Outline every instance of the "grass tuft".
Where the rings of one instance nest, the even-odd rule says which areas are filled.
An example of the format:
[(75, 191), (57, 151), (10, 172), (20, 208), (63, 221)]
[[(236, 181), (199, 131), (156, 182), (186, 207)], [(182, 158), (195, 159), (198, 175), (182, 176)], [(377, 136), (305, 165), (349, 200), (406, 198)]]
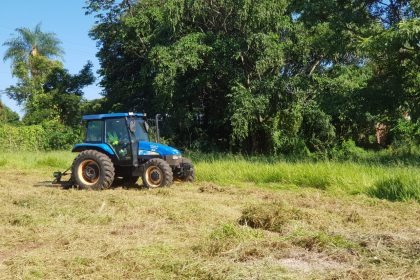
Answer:
[(347, 239), (340, 235), (332, 234), (328, 234), (324, 232), (321, 231), (317, 232), (299, 232), (292, 236), (292, 244), (303, 248), (309, 251), (315, 251), (319, 253), (324, 251), (327, 249), (354, 249), (358, 247), (355, 243)]
[(420, 203), (420, 182), (416, 180), (402, 177), (391, 178), (387, 179), (376, 182), (374, 186), (367, 192), (370, 196), (382, 199), (386, 199), (392, 201), (403, 201), (414, 200)]
[(298, 209), (286, 207), (283, 202), (274, 202), (272, 203), (255, 205), (247, 208), (242, 211), (242, 214), (239, 220), (239, 224), (251, 227), (252, 228), (268, 230), (268, 231), (281, 232), (287, 223), (292, 220), (301, 220), (304, 214)]
[(27, 226), (31, 225), (34, 221), (32, 216), (28, 214), (18, 215), (17, 214), (12, 216), (9, 220), (9, 224), (13, 226)]
[(216, 193), (223, 192), (226, 190), (214, 184), (209, 183), (204, 185), (203, 185), (199, 187), (198, 191), (202, 193)]
[(356, 210), (352, 210), (346, 217), (345, 220), (346, 222), (355, 223), (363, 223), (364, 220), (362, 216)]
[(13, 200), (12, 204), (22, 208), (31, 208), (35, 205), (35, 201), (32, 199), (16, 199), (18, 200)]
[(313, 172), (315, 173), (305, 174), (300, 177), (294, 178), (296, 179), (292, 182), (301, 187), (309, 187), (322, 190), (326, 190), (329, 185), (330, 187), (331, 183), (329, 177), (324, 175), (325, 174), (320, 174)]
[(205, 253), (210, 256), (216, 256), (225, 253), (241, 244), (250, 240), (254, 240), (262, 237), (262, 233), (258, 231), (244, 227), (241, 227), (235, 224), (227, 223), (212, 231), (207, 241), (200, 246), (195, 249)]

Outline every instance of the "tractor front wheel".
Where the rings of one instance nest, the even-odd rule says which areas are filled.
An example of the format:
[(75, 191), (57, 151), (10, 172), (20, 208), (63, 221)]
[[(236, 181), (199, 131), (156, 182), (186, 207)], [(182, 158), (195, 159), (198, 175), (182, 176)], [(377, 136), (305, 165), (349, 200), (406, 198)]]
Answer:
[(150, 188), (154, 188), (168, 186), (172, 183), (173, 179), (173, 175), (172, 170), (168, 163), (164, 160), (157, 158), (153, 158), (155, 159), (151, 159), (145, 163), (144, 170), (142, 177), (143, 182), (146, 187)]
[(194, 182), (195, 180), (195, 170), (191, 160), (186, 158), (183, 158), (183, 162), (181, 166), (182, 166), (182, 171), (178, 178), (182, 181), (189, 182)]
[(106, 155), (102, 153), (95, 150), (85, 150), (80, 153), (75, 159), (72, 166), (72, 174), (73, 180), (80, 188), (87, 189), (93, 189), (97, 190), (109, 188), (114, 180), (115, 172), (114, 166), (110, 158)]

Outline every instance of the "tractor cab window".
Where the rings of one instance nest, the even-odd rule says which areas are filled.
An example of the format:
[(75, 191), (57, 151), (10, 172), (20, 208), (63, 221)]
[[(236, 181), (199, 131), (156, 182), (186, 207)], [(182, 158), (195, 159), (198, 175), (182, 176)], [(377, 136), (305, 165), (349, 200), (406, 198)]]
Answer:
[(126, 123), (126, 120), (123, 118), (116, 119), (106, 119), (106, 127), (105, 132), (106, 142), (112, 146), (120, 159), (121, 160), (127, 160), (131, 158), (131, 149), (130, 140)]
[(86, 142), (103, 142), (102, 136), (103, 130), (103, 121), (99, 120), (94, 120), (96, 121), (89, 121), (87, 125), (86, 138)]
[(138, 119), (136, 122), (136, 129), (135, 131), (136, 141), (149, 141), (149, 137), (147, 132), (145, 128), (145, 121), (141, 119)]

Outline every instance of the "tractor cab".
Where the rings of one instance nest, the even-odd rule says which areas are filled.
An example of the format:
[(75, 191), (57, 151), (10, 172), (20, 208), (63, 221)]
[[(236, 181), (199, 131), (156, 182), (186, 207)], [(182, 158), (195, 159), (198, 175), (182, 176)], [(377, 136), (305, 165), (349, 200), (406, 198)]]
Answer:
[[(79, 152), (79, 156), (75, 159), (72, 169), (72, 177), (77, 185), (89, 188), (108, 188), (116, 176), (124, 180), (134, 182), (141, 176), (146, 187), (160, 187), (171, 184), (174, 177), (181, 180), (193, 181), (195, 176), (193, 166), (190, 160), (183, 158), (179, 150), (169, 146), (149, 141), (149, 127), (146, 121), (146, 115), (138, 113), (113, 113), (111, 114), (87, 115), (82, 117), (86, 124), (86, 133), (85, 142), (74, 145), (73, 152)], [(103, 168), (102, 160), (109, 167), (108, 171)], [(102, 175), (107, 175), (102, 179)]]

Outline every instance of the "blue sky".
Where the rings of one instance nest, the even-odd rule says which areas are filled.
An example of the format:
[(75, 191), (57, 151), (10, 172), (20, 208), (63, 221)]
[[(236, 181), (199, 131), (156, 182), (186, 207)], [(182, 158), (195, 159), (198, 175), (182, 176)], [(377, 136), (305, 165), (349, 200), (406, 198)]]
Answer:
[[(94, 24), (95, 18), (91, 15), (86, 16), (83, 8), (85, 5), (85, 0), (2, 0), (0, 12), (0, 91), (15, 83), (15, 79), (11, 77), (10, 61), (3, 62), (3, 58), (6, 49), (2, 44), (13, 36), (17, 27), (27, 27), (32, 29), (41, 21), (41, 30), (45, 32), (54, 32), (62, 42), (62, 46), (65, 52), (63, 60), (64, 66), (73, 74), (77, 74), (89, 59), (93, 63), (95, 75), (97, 78), (95, 84), (99, 81), (96, 72), (99, 67), (99, 64), (96, 55), (97, 50), (95, 41), (89, 38), (88, 33)], [(90, 99), (98, 98), (101, 90), (98, 86), (95, 85), (84, 88), (85, 98)], [(14, 101), (9, 99), (2, 93), (0, 97), (3, 103), (22, 115), (23, 113)]]

